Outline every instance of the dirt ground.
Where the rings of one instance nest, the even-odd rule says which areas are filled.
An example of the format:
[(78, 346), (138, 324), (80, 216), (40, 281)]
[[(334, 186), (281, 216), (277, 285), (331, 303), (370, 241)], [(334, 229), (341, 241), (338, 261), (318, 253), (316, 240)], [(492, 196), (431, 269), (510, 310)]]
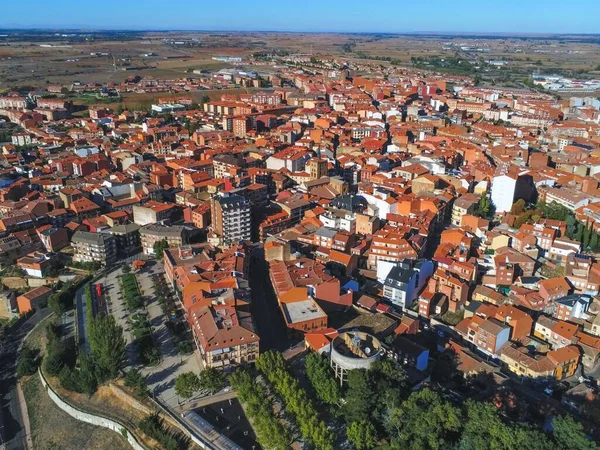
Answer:
[(8, 289), (14, 290), (19, 289), (27, 289), (28, 285), (26, 279), (19, 277), (2, 277), (1, 280), (2, 284)]
[(38, 375), (34, 375), (22, 383), (28, 407), (34, 447), (41, 450), (68, 450), (72, 449), (91, 450), (126, 450), (131, 448), (125, 438), (117, 433), (107, 429), (87, 424), (76, 420), (57, 407), (45, 393)]

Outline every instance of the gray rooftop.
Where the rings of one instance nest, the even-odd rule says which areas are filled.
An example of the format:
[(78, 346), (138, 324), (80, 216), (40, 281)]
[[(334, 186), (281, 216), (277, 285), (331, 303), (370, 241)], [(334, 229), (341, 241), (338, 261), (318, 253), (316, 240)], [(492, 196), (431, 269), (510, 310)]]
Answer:
[(75, 243), (83, 243), (93, 245), (105, 245), (109, 241), (113, 239), (111, 235), (103, 233), (95, 233), (82, 231), (78, 231), (73, 235), (72, 242)]
[(282, 303), (282, 307), (288, 323), (296, 323), (326, 317), (326, 315), (316, 303), (316, 302), (310, 299), (288, 303)]

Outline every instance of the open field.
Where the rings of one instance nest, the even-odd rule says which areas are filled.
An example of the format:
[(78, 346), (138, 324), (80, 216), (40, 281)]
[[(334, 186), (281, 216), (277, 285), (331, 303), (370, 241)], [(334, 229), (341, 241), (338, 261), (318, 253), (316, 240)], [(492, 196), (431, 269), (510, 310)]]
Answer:
[(303, 54), (352, 60), (391, 60), (398, 64), (410, 66), (413, 58), (446, 58), (458, 55), (476, 65), (485, 63), (491, 59), (505, 60), (509, 64), (500, 70), (500, 75), (514, 71), (522, 76), (538, 73), (566, 72), (572, 75), (600, 76), (595, 70), (600, 68), (600, 39), (596, 36), (529, 36), (525, 37), (452, 35), (335, 34), (313, 33), (244, 33), (202, 32), (100, 33), (67, 38), (49, 34), (32, 35), (8, 31), (8, 37), (0, 39), (0, 91), (20, 86), (42, 87), (51, 83), (69, 84), (74, 81), (106, 83), (111, 81), (120, 82), (133, 75), (173, 78), (191, 76), (194, 69), (213, 71), (234, 65), (213, 60), (213, 56), (222, 55), (247, 57), (255, 52), (274, 53)]

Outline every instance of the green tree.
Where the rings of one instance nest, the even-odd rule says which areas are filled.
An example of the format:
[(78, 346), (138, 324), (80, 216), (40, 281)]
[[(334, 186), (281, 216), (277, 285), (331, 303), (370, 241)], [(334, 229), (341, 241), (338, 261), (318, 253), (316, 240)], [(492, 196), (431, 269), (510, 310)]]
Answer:
[(366, 450), (374, 448), (377, 444), (377, 435), (375, 427), (370, 421), (366, 420), (356, 422), (352, 422), (347, 429), (347, 435), (348, 439), (354, 446), (358, 450)]
[(22, 348), (19, 355), (19, 362), (17, 368), (17, 377), (30, 376), (35, 374), (39, 365), (39, 350), (30, 347), (29, 345), (25, 344)]
[(62, 301), (60, 294), (54, 293), (50, 295), (48, 301), (48, 305), (52, 311), (57, 317), (61, 317), (64, 312), (66, 311), (66, 307)]
[(494, 207), (490, 199), (484, 193), (481, 197), (478, 203), (474, 214), (480, 217), (489, 217), (493, 215)]
[(211, 367), (207, 367), (201, 371), (198, 377), (199, 381), (200, 388), (210, 391), (212, 393), (217, 392), (224, 388), (226, 384), (226, 378), (223, 372)]
[(78, 369), (75, 370), (75, 380), (78, 391), (85, 394), (89, 397), (95, 393), (97, 389), (98, 383), (96, 375), (96, 368), (95, 363), (89, 355), (83, 354), (78, 358)]
[(52, 376), (58, 376), (69, 360), (74, 351), (65, 341), (61, 340), (58, 327), (53, 324), (48, 324), (46, 328), (46, 353), (43, 361), (43, 365), (45, 372)]
[(146, 397), (148, 394), (148, 390), (147, 386), (146, 377), (142, 374), (140, 370), (136, 368), (131, 368), (126, 374), (124, 378), (125, 385), (133, 389), (138, 396), (142, 397)]
[(516, 425), (509, 425), (503, 422), (496, 407), (490, 403), (478, 402), (469, 400), (465, 405), (466, 415), (462, 437), (459, 448), (473, 450), (509, 450), (517, 448), (542, 449), (549, 450), (553, 448), (549, 440), (543, 433), (524, 426)]
[(122, 268), (123, 273), (126, 274), (130, 273), (131, 272), (131, 268), (129, 264), (125, 264)]
[(125, 366), (126, 360), (126, 342), (123, 333), (123, 328), (117, 324), (115, 318), (111, 315), (97, 317), (92, 321), (89, 332), (89, 339), (91, 352), (98, 369), (98, 379), (102, 382), (114, 379), (118, 376), (120, 370)]
[(554, 418), (552, 423), (553, 431), (553, 437), (558, 447), (556, 448), (574, 450), (595, 450), (599, 448), (593, 441), (586, 439), (581, 423), (577, 422), (569, 415), (559, 416)]
[(375, 400), (372, 402), (374, 409), (370, 414), (375, 421), (383, 422), (388, 411), (401, 405), (404, 397), (408, 393), (407, 384), (407, 375), (403, 368), (391, 359), (386, 358), (377, 362), (370, 368), (369, 373), (370, 384), (373, 388), (373, 396)]
[(592, 250), (595, 250), (598, 246), (598, 239), (599, 237), (597, 232), (596, 231), (592, 231), (592, 232), (589, 245)]
[(462, 419), (460, 410), (441, 398), (439, 394), (429, 389), (424, 389), (412, 393), (406, 401), (398, 408), (391, 410), (388, 420), (387, 426), (390, 432), (392, 448), (397, 449), (413, 448), (418, 449), (439, 449), (452, 448), (459, 435)]
[(583, 248), (585, 249), (589, 246), (590, 240), (591, 239), (592, 231), (591, 226), (585, 226), (583, 234), (583, 242), (582, 240)]
[(523, 199), (519, 199), (512, 205), (510, 213), (517, 216), (520, 215), (524, 212), (526, 207), (526, 203)]
[(573, 239), (574, 236), (577, 230), (577, 222), (574, 216), (573, 215), (569, 215), (566, 219), (566, 223), (567, 227), (566, 233), (567, 237)]
[(582, 222), (578, 222), (576, 232), (573, 239), (579, 242), (583, 242), (584, 228), (584, 226)]
[(156, 241), (153, 246), (154, 255), (158, 258), (161, 259), (163, 258), (165, 249), (169, 248), (169, 244), (167, 240), (165, 239), (161, 239), (163, 240)]
[(335, 404), (339, 403), (340, 397), (340, 387), (334, 376), (327, 359), (318, 353), (312, 352), (306, 357), (305, 364), (306, 374), (318, 398), (322, 401), (328, 404)]
[(200, 380), (197, 375), (192, 372), (186, 372), (181, 374), (176, 378), (175, 385), (175, 391), (177, 395), (186, 399), (193, 397), (201, 388)]
[(343, 411), (345, 417), (348, 423), (369, 419), (369, 413), (371, 409), (373, 400), (373, 390), (369, 379), (369, 375), (367, 371), (362, 369), (348, 371), (348, 384)]

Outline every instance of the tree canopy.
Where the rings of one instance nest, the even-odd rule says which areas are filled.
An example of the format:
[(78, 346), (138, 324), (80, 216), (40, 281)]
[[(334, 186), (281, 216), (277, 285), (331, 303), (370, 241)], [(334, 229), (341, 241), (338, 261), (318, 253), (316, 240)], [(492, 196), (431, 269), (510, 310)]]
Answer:
[(200, 380), (196, 374), (192, 372), (186, 372), (181, 374), (176, 378), (175, 385), (175, 391), (177, 395), (186, 399), (193, 397), (197, 392), (201, 389)]
[(119, 375), (119, 371), (125, 366), (126, 358), (126, 353), (125, 349), (126, 345), (122, 327), (117, 324), (115, 318), (111, 315), (101, 315), (94, 319), (89, 330), (89, 339), (91, 352), (97, 367), (99, 381), (105, 381), (114, 379)]

